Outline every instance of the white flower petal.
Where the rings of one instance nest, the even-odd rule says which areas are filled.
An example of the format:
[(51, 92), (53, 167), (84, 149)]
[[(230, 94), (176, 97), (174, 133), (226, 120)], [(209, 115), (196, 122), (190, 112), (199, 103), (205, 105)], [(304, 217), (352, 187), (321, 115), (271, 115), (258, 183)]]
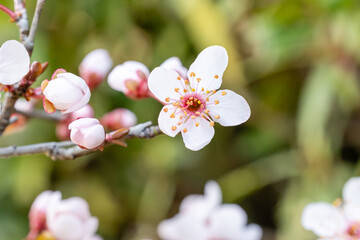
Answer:
[(87, 238), (88, 237), (89, 237), (93, 236), (96, 232), (98, 228), (99, 224), (99, 222), (97, 218), (95, 217), (91, 217), (89, 218), (88, 218), (84, 226)]
[(215, 206), (222, 203), (222, 194), (221, 189), (219, 185), (216, 181), (210, 180), (212, 181), (208, 181), (205, 186), (205, 195), (209, 202), (210, 202)]
[(168, 69), (176, 71), (182, 78), (187, 78), (187, 73), (188, 69), (183, 66), (179, 58), (177, 57), (171, 57), (164, 61), (160, 66)]
[(334, 237), (338, 234), (340, 234), (345, 231), (346, 227), (346, 223), (343, 215), (339, 211), (336, 207), (328, 203), (319, 202), (317, 203), (312, 203), (306, 206), (303, 211), (301, 221), (302, 224), (305, 229), (313, 231), (316, 235), (326, 237)]
[(64, 213), (56, 217), (49, 227), (50, 232), (57, 238), (55, 239), (64, 240), (73, 240), (82, 239), (85, 230), (82, 222), (81, 219), (72, 214), (68, 214)]
[(240, 206), (233, 204), (223, 204), (215, 209), (211, 214), (209, 218), (211, 236), (220, 239), (238, 239), (242, 235), (240, 230), (246, 225), (247, 221), (247, 216), (244, 210)]
[(149, 89), (156, 98), (160, 101), (164, 103), (166, 98), (175, 99), (179, 100), (180, 96), (179, 93), (175, 93), (175, 88), (183, 89), (183, 87), (181, 83), (183, 81), (181, 81), (176, 78), (180, 75), (176, 72), (162, 67), (156, 67), (150, 74), (148, 80), (148, 85)]
[(347, 203), (355, 203), (360, 205), (360, 177), (353, 177), (346, 182), (343, 188), (343, 198), (346, 204)]
[(126, 93), (128, 90), (125, 84), (126, 79), (127, 80), (140, 81), (143, 79), (140, 79), (139, 72), (142, 72), (147, 78), (149, 75), (149, 71), (147, 67), (142, 63), (135, 61), (127, 61), (122, 64), (115, 67), (110, 73), (108, 77), (108, 82), (109, 86), (115, 90)]
[(103, 49), (95, 49), (86, 55), (79, 67), (80, 71), (88, 72), (92, 72), (97, 74), (101, 76), (101, 77), (105, 77), (111, 68), (113, 63), (111, 58), (107, 50)]
[[(175, 109), (172, 105), (167, 105), (162, 108), (162, 109), (159, 115), (158, 120), (159, 127), (162, 132), (169, 136), (173, 137), (177, 135), (182, 129), (183, 124), (179, 125), (177, 124), (181, 121), (180, 119), (181, 113), (176, 114), (174, 118), (169, 117), (174, 113)], [(175, 126), (176, 128), (177, 129), (173, 130)], [(166, 112), (164, 110), (165, 108)]]
[(9, 40), (2, 45), (0, 49), (0, 83), (6, 85), (11, 85), (16, 83), (20, 81), (29, 71), (30, 62), (30, 58), (28, 53), (25, 48), (20, 42), (13, 40)]
[(201, 149), (211, 142), (211, 140), (214, 136), (215, 132), (214, 128), (210, 126), (209, 122), (203, 118), (197, 117), (196, 120), (199, 124), (198, 128), (197, 126), (196, 128), (195, 122), (191, 119), (189, 119), (188, 124), (184, 125), (184, 129), (186, 127), (188, 131), (186, 133), (182, 132), (183, 141), (184, 141), (186, 147), (191, 150), (196, 151), (200, 150)]
[(245, 228), (241, 230), (241, 235), (239, 239), (240, 240), (260, 240), (262, 237), (263, 233), (262, 229), (259, 225), (255, 224), (249, 224), (249, 225), (245, 227)]
[[(218, 89), (221, 85), (222, 81), (222, 77), (228, 63), (228, 56), (226, 51), (224, 47), (218, 46), (212, 46), (203, 50), (197, 57), (193, 63), (190, 67), (188, 73), (188, 77), (192, 86), (192, 87), (196, 88), (197, 84), (196, 78), (200, 78), (202, 80), (199, 82), (198, 89), (203, 87), (207, 90), (214, 90)], [(190, 77), (191, 73), (195, 73), (195, 77)], [(214, 77), (217, 75), (217, 78)]]
[[(245, 122), (249, 119), (251, 112), (250, 108), (246, 100), (241, 96), (234, 92), (230, 90), (220, 90), (210, 97), (210, 102), (217, 100), (220, 102), (217, 105), (213, 104), (207, 105), (207, 109), (210, 111), (209, 113), (213, 120), (217, 122), (223, 126), (235, 126)], [(220, 118), (216, 119), (217, 114)]]
[(343, 208), (344, 210), (345, 215), (347, 219), (348, 220), (352, 222), (360, 222), (360, 205), (356, 203), (346, 203)]

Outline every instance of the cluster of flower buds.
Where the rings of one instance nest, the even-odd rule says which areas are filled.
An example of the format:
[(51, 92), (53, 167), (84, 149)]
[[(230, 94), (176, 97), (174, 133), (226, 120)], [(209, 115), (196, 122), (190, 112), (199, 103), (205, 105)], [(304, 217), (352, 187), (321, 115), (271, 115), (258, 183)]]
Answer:
[(26, 239), (27, 240), (47, 239), (58, 240), (102, 240), (99, 236), (95, 234), (98, 228), (98, 218), (91, 216), (87, 202), (83, 199), (78, 197), (73, 197), (63, 200), (61, 198), (61, 193), (59, 192), (45, 191), (38, 196), (32, 205), (29, 213), (30, 231)]

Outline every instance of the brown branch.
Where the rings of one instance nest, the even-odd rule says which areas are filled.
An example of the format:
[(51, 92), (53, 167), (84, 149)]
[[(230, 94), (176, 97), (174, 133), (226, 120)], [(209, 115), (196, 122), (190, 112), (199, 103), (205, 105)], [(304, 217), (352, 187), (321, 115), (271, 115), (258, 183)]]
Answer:
[[(12, 146), (0, 148), (0, 158), (6, 158), (23, 155), (36, 154), (45, 154), (53, 160), (70, 160), (99, 151), (99, 148), (90, 150), (81, 148), (76, 145), (70, 141), (65, 141), (63, 142), (49, 142), (29, 145), (21, 146)], [(145, 123), (139, 124), (128, 129), (128, 131), (123, 131), (126, 133), (120, 138), (116, 140), (121, 141), (134, 138), (149, 139), (162, 134), (158, 126), (151, 126), (152, 124), (150, 121)], [(104, 148), (114, 144), (110, 141), (105, 143)]]
[(37, 109), (30, 111), (23, 111), (15, 109), (16, 111), (16, 113), (18, 113), (28, 118), (36, 118), (53, 121), (57, 122), (61, 121), (64, 118), (63, 115), (58, 112), (51, 114), (49, 114), (42, 110), (35, 110)]

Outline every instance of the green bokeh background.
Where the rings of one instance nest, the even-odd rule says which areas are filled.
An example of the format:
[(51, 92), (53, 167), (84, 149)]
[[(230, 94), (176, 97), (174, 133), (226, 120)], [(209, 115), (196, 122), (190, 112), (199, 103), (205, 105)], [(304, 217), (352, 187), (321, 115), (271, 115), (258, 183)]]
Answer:
[[(342, 186), (347, 179), (360, 174), (360, 103), (359, 73), (360, 67), (360, 2), (356, 0), (97, 0), (47, 0), (38, 31), (32, 60), (50, 62), (49, 68), (36, 84), (49, 77), (55, 69), (62, 67), (75, 74), (82, 59), (92, 49), (103, 48), (109, 50), (116, 65), (128, 60), (138, 60), (152, 69), (171, 56), (179, 56), (187, 68), (200, 51), (208, 46), (216, 44), (225, 46), (231, 59), (223, 80), (223, 89), (231, 89), (243, 95), (249, 103), (253, 112), (250, 120), (240, 126), (227, 128), (215, 125), (216, 133), (212, 142), (201, 151), (193, 152), (185, 148), (180, 136), (173, 138), (161, 136), (151, 140), (129, 140), (127, 148), (113, 146), (103, 151), (71, 161), (54, 162), (42, 155), (26, 156), (0, 160), (0, 239), (21, 239), (26, 236), (28, 229), (27, 214), (34, 198), (41, 192), (48, 189), (61, 191), (64, 197), (81, 196), (89, 202), (92, 214), (100, 219), (99, 233), (107, 240), (123, 239), (128, 240), (146, 238), (157, 239), (156, 228), (158, 222), (175, 214), (182, 199), (188, 194), (201, 193), (206, 182), (211, 179), (217, 180), (223, 189), (224, 202), (238, 203), (248, 212), (250, 222), (260, 223), (264, 230), (264, 239), (295, 240), (315, 239), (315, 235), (304, 230), (300, 223), (301, 212), (305, 204), (316, 201), (332, 201), (341, 195)], [(113, 90), (104, 82), (92, 95), (91, 102), (97, 117), (117, 107), (125, 107), (135, 112), (140, 122), (151, 120), (156, 123), (161, 104), (152, 99), (133, 101)], [(19, 145), (56, 140), (54, 123), (32, 119), (24, 131), (4, 136), (0, 140), (0, 146)], [(18, 30), (5, 14), (0, 12), (0, 43), (10, 39), (18, 39)], [(26, 0), (29, 16), (33, 15), (36, 0)], [(12, 1), (6, 0), (0, 2), (12, 9)]]

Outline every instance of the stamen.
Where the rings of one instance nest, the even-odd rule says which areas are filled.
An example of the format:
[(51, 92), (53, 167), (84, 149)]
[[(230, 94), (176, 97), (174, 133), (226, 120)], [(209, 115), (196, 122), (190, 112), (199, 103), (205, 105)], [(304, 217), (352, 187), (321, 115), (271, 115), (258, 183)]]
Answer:
[(176, 126), (172, 126), (171, 128), (174, 132), (177, 128)]
[(191, 72), (190, 75), (190, 77), (195, 77), (195, 73), (193, 72)]
[(204, 87), (202, 87), (201, 91), (204, 91)]
[(175, 92), (179, 93), (177, 92), (179, 92), (179, 88), (175, 88)]
[(227, 93), (224, 91), (222, 91), (222, 96), (225, 96)]
[(181, 77), (179, 76), (178, 75), (177, 80), (181, 80)]
[(200, 115), (200, 112), (198, 111), (195, 112), (196, 115)]
[(189, 84), (189, 80), (185, 79), (187, 80), (184, 80), (184, 81), (186, 85)]
[(195, 126), (198, 127), (200, 123), (199, 122), (195, 122)]
[(196, 78), (197, 82), (199, 83), (201, 80), (201, 78)]
[(215, 105), (219, 104), (219, 102), (220, 101), (216, 100), (214, 101)]
[(165, 102), (170, 102), (170, 97), (166, 97), (168, 98), (165, 98)]
[(168, 108), (164, 108), (163, 110), (164, 112), (168, 112)]
[(184, 98), (184, 96), (180, 96), (180, 100), (183, 100)]
[(183, 133), (186, 133), (187, 132), (187, 128), (184, 128), (183, 131)]
[(170, 116), (170, 118), (175, 118), (175, 113), (172, 113)]
[(180, 122), (176, 123), (180, 126), (182, 123), (182, 121), (178, 121)]
[(209, 100), (209, 98), (206, 98), (207, 103)]
[(194, 119), (197, 117), (194, 115), (192, 115), (191, 118)]
[(215, 124), (214, 121), (210, 121), (210, 125), (212, 128)]
[(188, 90), (187, 89), (183, 89), (183, 90), (185, 94)]
[(216, 92), (216, 90), (213, 90), (212, 93), (215, 94)]
[(220, 77), (217, 75), (215, 75), (214, 78), (217, 79)]
[(183, 119), (183, 115), (182, 114), (179, 118), (181, 121)]
[(195, 92), (196, 91), (195, 88), (192, 88), (192, 91)]
[(216, 117), (214, 118), (219, 119), (220, 117), (220, 115), (218, 114), (214, 116)]
[(172, 104), (174, 105), (172, 106), (176, 107), (180, 105), (180, 103), (178, 102), (176, 102)]
[(209, 112), (209, 110), (207, 109), (204, 111), (207, 115)]

